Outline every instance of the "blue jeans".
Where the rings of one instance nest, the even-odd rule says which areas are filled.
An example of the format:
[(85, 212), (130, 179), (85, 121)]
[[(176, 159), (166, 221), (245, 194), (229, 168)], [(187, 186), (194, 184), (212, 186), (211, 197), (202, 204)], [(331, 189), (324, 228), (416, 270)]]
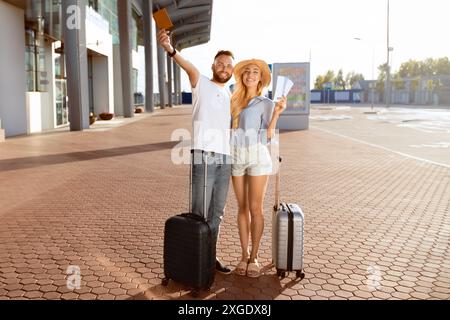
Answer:
[(229, 156), (221, 154), (209, 152), (205, 152), (202, 159), (202, 150), (194, 150), (194, 158), (192, 184), (192, 213), (197, 215), (204, 216), (204, 176), (205, 158), (207, 159), (207, 167), (206, 210), (208, 214), (207, 219), (213, 235), (213, 243), (216, 244), (220, 223), (224, 214), (231, 172), (231, 164)]

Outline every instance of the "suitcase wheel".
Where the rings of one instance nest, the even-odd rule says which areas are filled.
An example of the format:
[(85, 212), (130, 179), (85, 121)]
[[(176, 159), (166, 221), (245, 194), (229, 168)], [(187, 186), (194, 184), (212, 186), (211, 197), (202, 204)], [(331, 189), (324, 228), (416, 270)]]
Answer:
[(299, 278), (300, 278), (301, 281), (305, 276), (305, 274), (306, 273), (302, 272), (302, 270), (297, 270), (296, 273), (296, 277)]
[(277, 276), (283, 278), (281, 279), (285, 278), (286, 274), (286, 272), (281, 270), (277, 270)]
[(192, 291), (191, 292), (192, 297), (197, 298), (198, 298), (200, 294), (200, 290), (197, 289)]
[(169, 283), (169, 279), (167, 278), (162, 279), (162, 283), (161, 281), (162, 286), (166, 287), (166, 285), (167, 287)]

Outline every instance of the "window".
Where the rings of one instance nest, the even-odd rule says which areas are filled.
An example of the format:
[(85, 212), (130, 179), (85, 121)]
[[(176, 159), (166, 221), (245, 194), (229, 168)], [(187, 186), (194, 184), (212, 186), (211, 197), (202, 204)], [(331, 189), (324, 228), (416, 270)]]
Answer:
[(142, 17), (137, 14), (135, 10), (132, 10), (132, 47), (137, 53), (138, 49), (138, 46), (143, 46), (144, 44), (143, 29), (143, 22)]
[(110, 32), (113, 37), (113, 44), (118, 44), (119, 42), (118, 18), (117, 11), (117, 0), (96, 0), (97, 6), (95, 9), (104, 19), (108, 21), (110, 29)]
[(44, 48), (40, 46), (42, 44), (36, 38), (36, 31), (31, 29), (26, 29), (25, 34), (26, 43), (25, 46), (25, 53), (27, 84), (27, 91), (35, 91), (44, 92), (48, 90), (48, 84), (47, 73), (45, 70), (45, 52)]

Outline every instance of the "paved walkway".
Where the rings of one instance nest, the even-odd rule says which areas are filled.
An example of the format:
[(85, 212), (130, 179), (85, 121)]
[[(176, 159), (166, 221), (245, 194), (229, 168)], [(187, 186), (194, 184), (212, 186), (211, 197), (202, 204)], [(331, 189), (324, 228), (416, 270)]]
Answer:
[[(190, 126), (190, 108), (182, 107), (157, 112), (119, 127), (81, 132), (62, 132), (9, 139), (0, 146), (0, 299), (192, 299), (187, 288), (172, 282), (166, 289), (160, 285), (163, 275), (163, 224), (168, 217), (187, 209), (187, 166), (175, 166), (170, 160), (171, 149), (177, 143), (169, 141), (173, 129)], [(283, 199), (301, 204), (306, 216), (305, 252), (306, 278), (298, 282), (293, 275), (280, 281), (270, 267), (271, 253), (270, 209), (273, 201), (273, 178), (270, 183), (265, 204), (266, 212), (266, 225), (261, 247), (260, 260), (265, 267), (265, 273), (258, 279), (218, 274), (212, 290), (201, 295), (202, 299), (450, 299), (450, 168), (420, 161), (313, 128), (309, 131), (281, 133), (281, 152), (285, 159), (282, 173)], [(218, 256), (232, 266), (236, 265), (241, 256), (236, 221), (236, 201), (230, 188), (227, 211), (222, 225)], [(74, 270), (68, 270), (68, 266), (77, 266), (81, 273), (80, 289), (70, 290), (66, 280), (74, 280)]]

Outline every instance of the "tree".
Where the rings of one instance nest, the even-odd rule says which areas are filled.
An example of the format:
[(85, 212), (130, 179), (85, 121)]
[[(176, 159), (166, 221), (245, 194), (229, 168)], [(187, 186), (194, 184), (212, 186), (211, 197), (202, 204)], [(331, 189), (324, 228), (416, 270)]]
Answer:
[(345, 90), (346, 88), (346, 83), (343, 76), (343, 71), (341, 68), (338, 72), (338, 73), (334, 79), (334, 84), (335, 82), (336, 89), (341, 90)]
[(393, 78), (394, 89), (399, 90), (405, 89), (405, 81), (400, 77), (399, 73), (396, 73)]
[(355, 83), (359, 81), (363, 81), (364, 80), (364, 76), (361, 74), (356, 73), (352, 71), (353, 72), (349, 72), (346, 76), (345, 81), (347, 85), (347, 87), (352, 88)]
[(447, 56), (443, 58), (440, 58), (436, 60), (434, 66), (435, 70), (434, 70), (436, 75), (450, 75), (450, 62)]
[(379, 72), (378, 79), (376, 85), (376, 91), (379, 93), (384, 94), (385, 88), (385, 84), (387, 72), (387, 64), (385, 63), (378, 67)]
[(418, 77), (414, 79), (410, 82), (410, 90), (414, 92), (418, 90), (420, 82), (420, 77)]
[(428, 91), (432, 92), (435, 88), (436, 86), (433, 80), (429, 79), (426, 83), (426, 87), (427, 91)]
[(323, 88), (323, 84), (325, 83), (324, 78), (322, 75), (320, 75), (316, 77), (316, 80), (314, 85), (314, 89), (317, 90), (322, 90)]
[(318, 90), (322, 90), (324, 89), (323, 87), (324, 83), (331, 82), (333, 82), (334, 78), (335, 78), (334, 73), (332, 70), (328, 70), (326, 74), (324, 75), (320, 75), (316, 77), (316, 81), (314, 87), (314, 89)]
[(423, 69), (422, 64), (415, 60), (409, 60), (408, 62), (402, 63), (399, 69), (398, 74), (400, 78), (408, 78), (415, 77), (421, 75), (421, 69)]
[(437, 59), (429, 58), (422, 61), (410, 60), (401, 64), (398, 73), (400, 78), (411, 78), (427, 76), (442, 75), (450, 75), (450, 61), (447, 57)]

